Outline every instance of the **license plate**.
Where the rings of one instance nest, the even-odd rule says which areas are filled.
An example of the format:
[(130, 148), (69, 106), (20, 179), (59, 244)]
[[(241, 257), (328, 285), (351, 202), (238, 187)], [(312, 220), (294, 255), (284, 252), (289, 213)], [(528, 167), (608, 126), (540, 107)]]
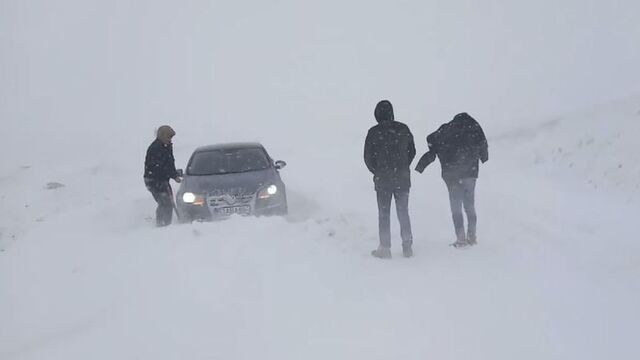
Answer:
[(233, 207), (227, 207), (216, 209), (216, 213), (222, 215), (231, 215), (236, 214), (245, 215), (249, 215), (251, 210), (250, 206), (235, 206)]

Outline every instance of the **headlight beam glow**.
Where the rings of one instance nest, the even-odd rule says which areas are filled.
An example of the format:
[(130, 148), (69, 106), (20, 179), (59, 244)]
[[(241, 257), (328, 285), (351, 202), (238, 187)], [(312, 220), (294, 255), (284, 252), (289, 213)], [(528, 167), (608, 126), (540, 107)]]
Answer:
[(184, 203), (186, 203), (191, 204), (195, 202), (196, 198), (195, 194), (194, 194), (190, 192), (185, 192), (183, 195), (182, 199)]

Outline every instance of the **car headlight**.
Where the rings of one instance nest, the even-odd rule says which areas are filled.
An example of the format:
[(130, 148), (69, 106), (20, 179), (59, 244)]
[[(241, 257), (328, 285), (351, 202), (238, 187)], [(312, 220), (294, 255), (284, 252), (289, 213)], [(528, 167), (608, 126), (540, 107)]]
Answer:
[(185, 192), (183, 195), (182, 199), (184, 203), (191, 204), (195, 202), (196, 198), (195, 194), (194, 194), (190, 192)]
[(193, 193), (189, 192), (185, 192), (182, 196), (182, 199), (185, 204), (189, 204), (199, 206), (204, 206), (206, 202), (205, 201), (205, 197), (202, 195), (197, 195)]
[(277, 194), (278, 192), (278, 187), (275, 185), (271, 185), (266, 188), (260, 191), (258, 197), (261, 199), (266, 199), (271, 197)]

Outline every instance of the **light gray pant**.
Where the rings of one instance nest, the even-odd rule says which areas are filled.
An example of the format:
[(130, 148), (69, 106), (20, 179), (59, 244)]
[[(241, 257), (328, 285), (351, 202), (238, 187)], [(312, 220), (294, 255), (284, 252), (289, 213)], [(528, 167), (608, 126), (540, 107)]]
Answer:
[[(477, 217), (475, 209), (475, 192), (476, 178), (465, 178), (456, 180), (445, 180), (448, 189), (452, 215), (456, 236), (459, 241), (463, 241), (467, 239), (472, 241), (476, 241), (476, 231)], [(463, 206), (467, 217), (468, 226), (465, 238), (464, 220), (462, 210)]]

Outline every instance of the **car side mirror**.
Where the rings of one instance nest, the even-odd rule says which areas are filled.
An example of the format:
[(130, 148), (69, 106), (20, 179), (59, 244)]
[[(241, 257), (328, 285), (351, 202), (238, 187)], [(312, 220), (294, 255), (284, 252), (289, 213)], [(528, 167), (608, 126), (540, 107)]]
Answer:
[(183, 169), (177, 169), (177, 172), (176, 170), (178, 177), (182, 177), (184, 176), (184, 172)]
[(279, 160), (275, 162), (275, 168), (278, 170), (280, 170), (286, 167), (287, 163), (285, 161)]

